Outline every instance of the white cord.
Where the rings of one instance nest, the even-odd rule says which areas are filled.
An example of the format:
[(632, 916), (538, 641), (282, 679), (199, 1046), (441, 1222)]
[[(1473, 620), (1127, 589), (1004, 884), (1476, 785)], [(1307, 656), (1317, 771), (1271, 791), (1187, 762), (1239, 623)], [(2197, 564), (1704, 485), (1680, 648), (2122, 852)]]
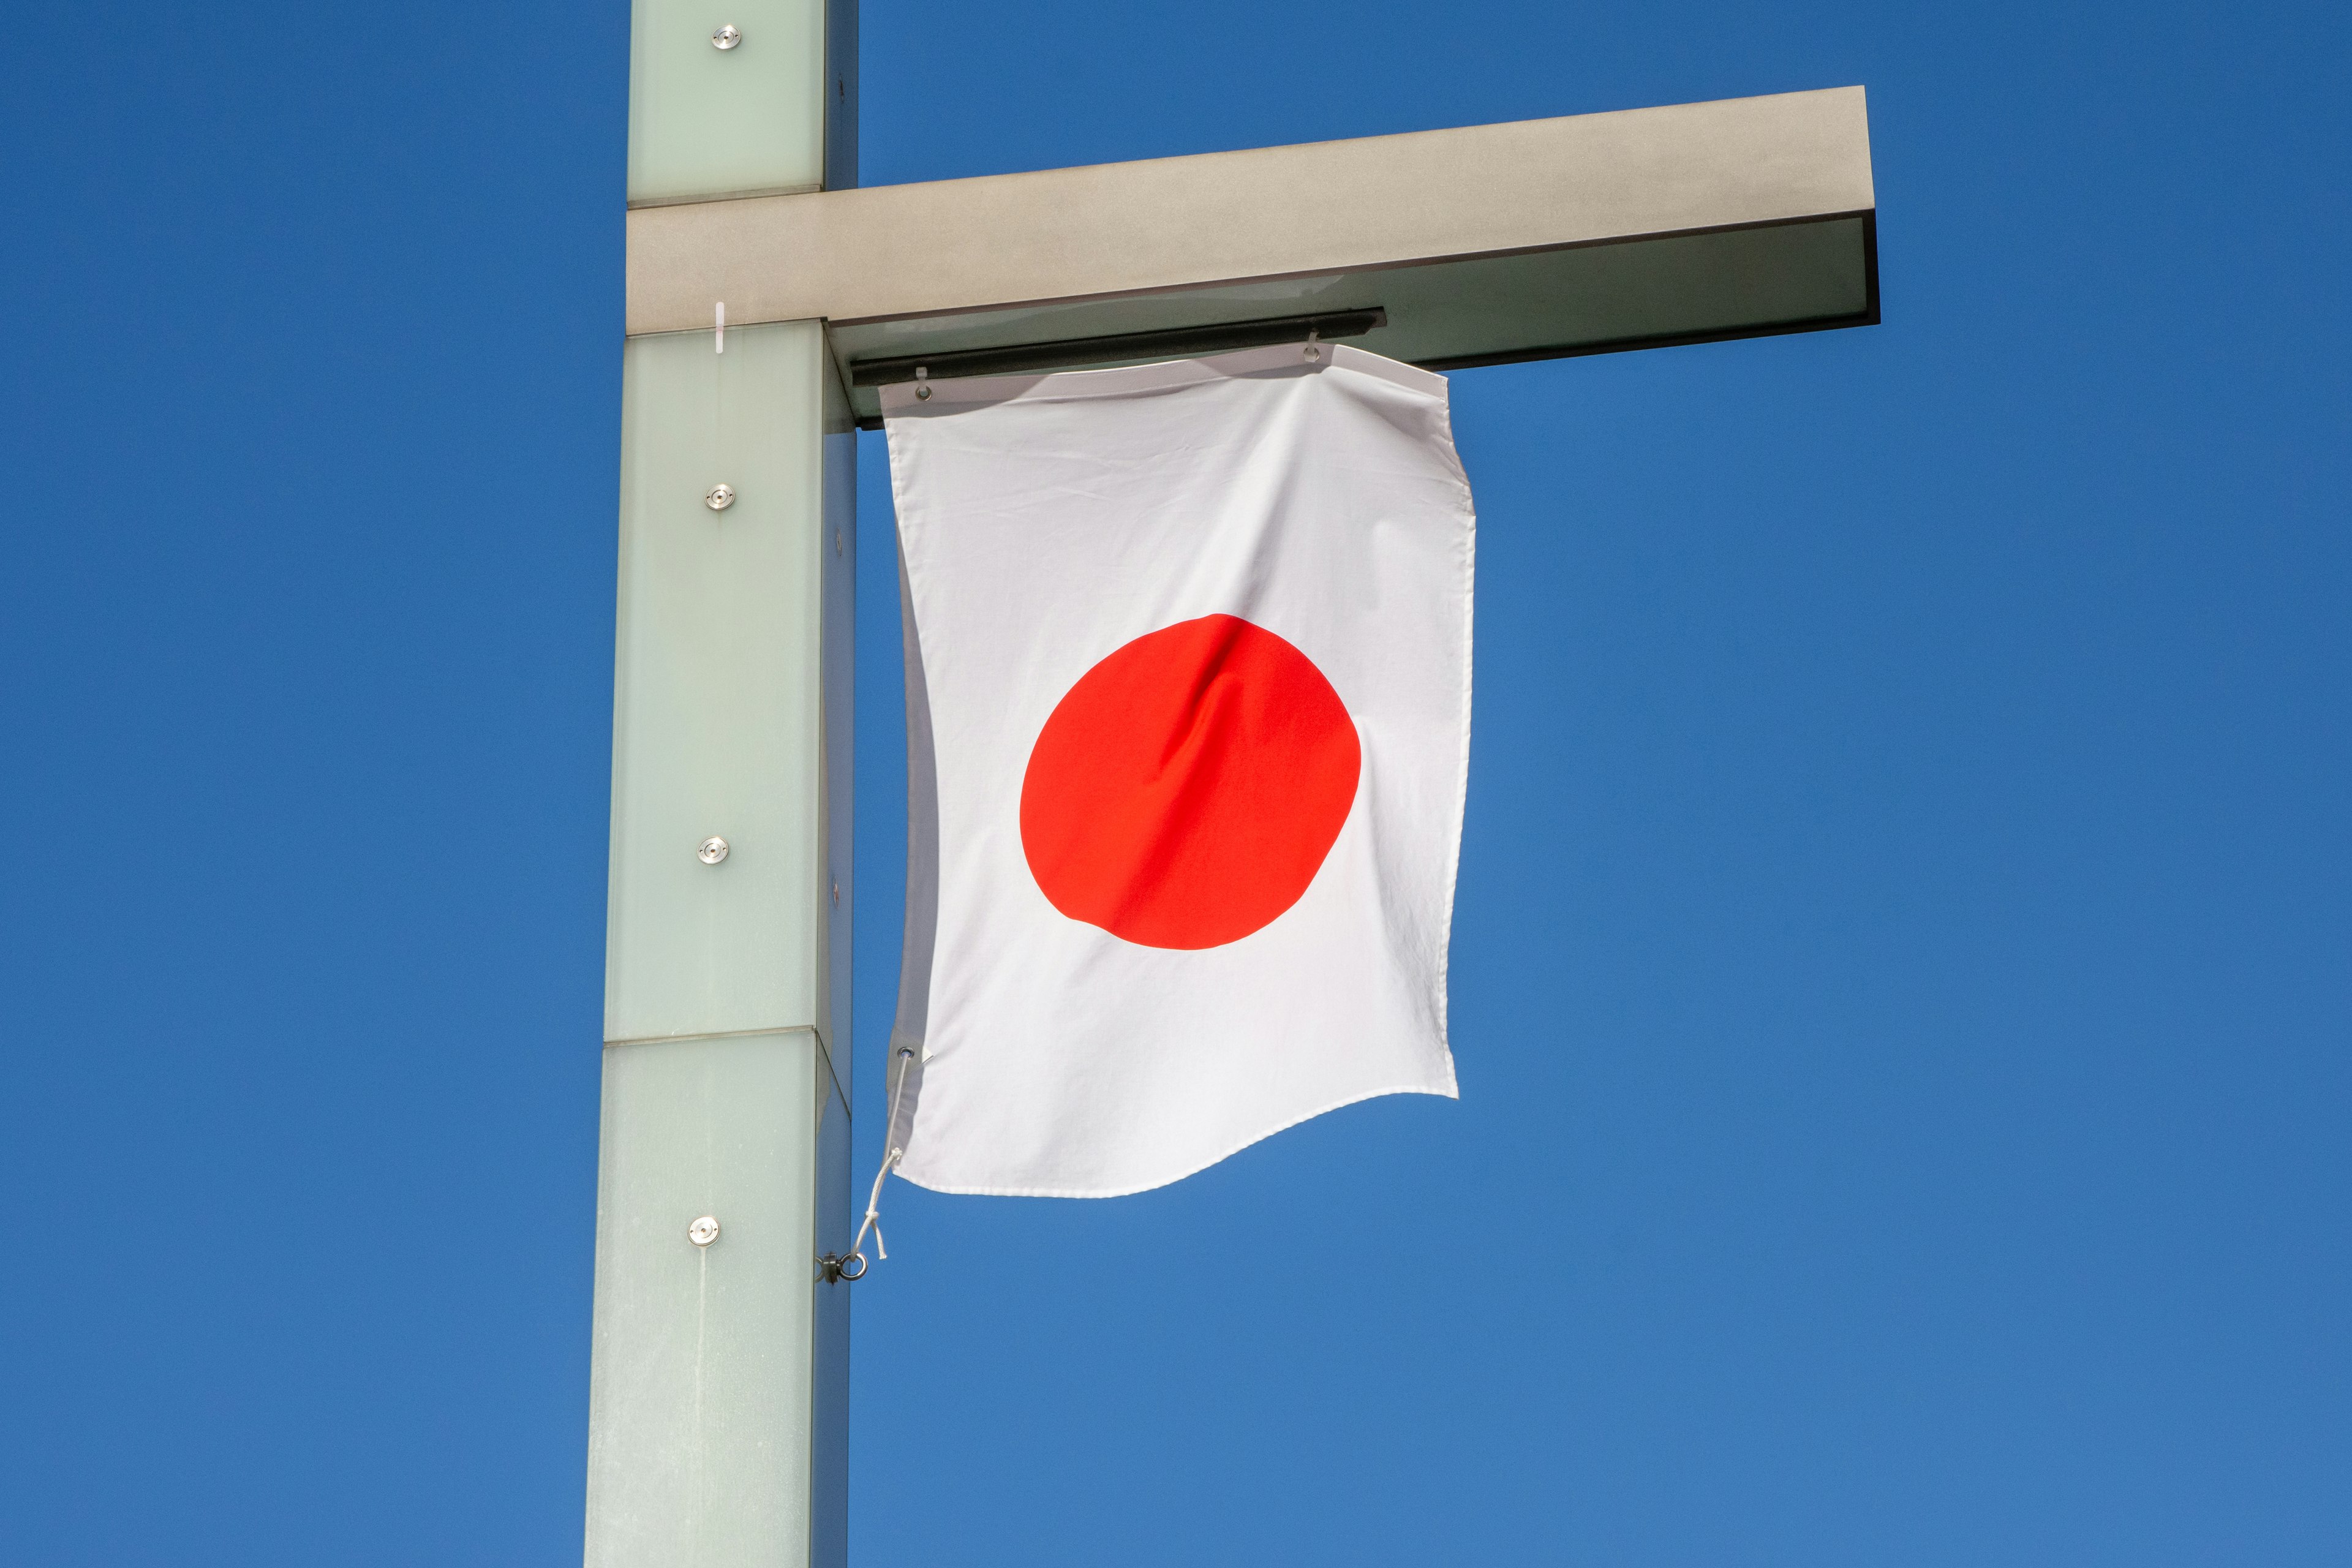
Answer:
[[(903, 1148), (890, 1145), (874, 1180), (863, 1222), (852, 1247), (850, 1258), (860, 1257), (864, 1237), (870, 1229), (876, 1240), (877, 1258), (887, 1260), (887, 1247), (879, 1226), (878, 1205), (880, 1194), (887, 1175), (903, 1156)], [(911, 1047), (900, 1047), (897, 1053), (898, 1074), (885, 1131), (887, 1141), (896, 1131), (899, 1108), (905, 1088), (907, 1069), (915, 1054)]]

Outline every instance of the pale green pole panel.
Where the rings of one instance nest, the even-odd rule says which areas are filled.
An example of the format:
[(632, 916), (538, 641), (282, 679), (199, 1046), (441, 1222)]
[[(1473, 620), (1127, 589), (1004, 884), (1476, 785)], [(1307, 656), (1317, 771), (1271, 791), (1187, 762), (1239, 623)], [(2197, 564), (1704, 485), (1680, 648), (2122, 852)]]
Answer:
[[(844, 120), (854, 104), (854, 7), (835, 5), (831, 18), (824, 0), (636, 0), (633, 7), (627, 188), (632, 205), (845, 185), (837, 159), (828, 178), (828, 119)], [(732, 47), (717, 47), (713, 35), (724, 26), (736, 29)]]
[[(844, 1435), (819, 1424), (817, 1293), (846, 1290), (818, 1279), (819, 1226), (810, 1199), (818, 1184), (821, 1121), (845, 1120), (812, 1030), (612, 1047), (605, 1050), (586, 1561), (593, 1568), (839, 1564), (842, 1498), (820, 1492), (815, 1448)], [(687, 1227), (704, 1215), (719, 1220), (717, 1239), (698, 1247)], [(832, 1552), (812, 1550), (820, 1532), (837, 1543)]]
[[(824, 526), (823, 410), (831, 367), (818, 324), (803, 321), (730, 331), (723, 353), (709, 332), (631, 339), (624, 357), (622, 494), (605, 1038), (613, 1041), (817, 1025), (831, 884), (823, 818), (822, 669), (824, 574), (845, 565)], [(725, 860), (707, 866), (697, 849), (714, 836), (729, 845)], [(722, 511), (705, 500), (722, 482), (735, 497)]]

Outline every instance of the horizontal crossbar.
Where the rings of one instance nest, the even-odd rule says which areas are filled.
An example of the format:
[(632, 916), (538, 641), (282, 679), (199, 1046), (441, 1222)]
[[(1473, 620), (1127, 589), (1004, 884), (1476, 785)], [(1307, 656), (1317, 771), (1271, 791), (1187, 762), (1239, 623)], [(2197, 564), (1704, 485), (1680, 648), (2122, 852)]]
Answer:
[(1317, 143), (922, 184), (640, 207), (628, 213), (628, 333), (709, 331), (722, 304), (729, 323), (822, 319), (862, 420), (879, 414), (876, 385), (924, 365), (944, 376), (1196, 353), (1255, 342), (1259, 324), (1382, 308), (1360, 346), (1413, 364), (1462, 365), (1866, 324), (1877, 321), (1874, 195), (1864, 92), (1848, 88)]

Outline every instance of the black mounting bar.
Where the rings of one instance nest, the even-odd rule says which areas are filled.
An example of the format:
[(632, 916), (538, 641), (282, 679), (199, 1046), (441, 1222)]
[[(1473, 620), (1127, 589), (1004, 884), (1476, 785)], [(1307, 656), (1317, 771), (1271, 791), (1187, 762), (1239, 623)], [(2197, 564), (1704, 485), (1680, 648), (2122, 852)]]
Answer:
[(856, 361), (850, 365), (852, 384), (862, 388), (913, 381), (919, 367), (932, 379), (1066, 369), (1132, 361), (1177, 358), (1307, 340), (1310, 332), (1326, 341), (1359, 336), (1386, 325), (1386, 310), (1377, 306), (1351, 310), (1168, 329), (1053, 342)]

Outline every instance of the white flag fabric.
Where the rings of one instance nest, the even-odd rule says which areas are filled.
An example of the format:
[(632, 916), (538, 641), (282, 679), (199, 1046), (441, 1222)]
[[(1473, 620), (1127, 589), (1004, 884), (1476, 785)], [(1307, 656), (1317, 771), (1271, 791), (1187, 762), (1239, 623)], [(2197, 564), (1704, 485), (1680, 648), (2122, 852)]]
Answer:
[(901, 1176), (943, 1192), (1109, 1197), (1172, 1182), (1302, 1120), (1380, 1094), (1457, 1092), (1446, 1033), (1446, 963), (1467, 763), (1475, 514), (1452, 441), (1444, 378), (1340, 345), (1293, 345), (1126, 369), (900, 384), (882, 394), (899, 533), (908, 685), (910, 815), (908, 910), (891, 1079), (905, 1075), (889, 1134)]

